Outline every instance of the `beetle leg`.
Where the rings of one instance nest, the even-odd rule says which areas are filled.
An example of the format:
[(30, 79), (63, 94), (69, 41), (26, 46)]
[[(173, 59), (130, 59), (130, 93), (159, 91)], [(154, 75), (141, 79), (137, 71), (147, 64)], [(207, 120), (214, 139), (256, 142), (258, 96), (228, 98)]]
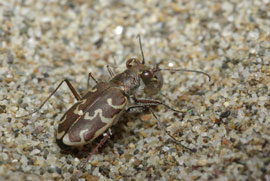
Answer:
[[(144, 105), (132, 105), (133, 106), (129, 106), (127, 109), (126, 107), (126, 111), (131, 113), (138, 112), (143, 112), (149, 109)], [(152, 105), (147, 105), (150, 106)], [(153, 106), (155, 106), (154, 104)]]
[(98, 83), (98, 82), (94, 77), (92, 73), (91, 72), (88, 74), (87, 87), (87, 91), (89, 89), (90, 83), (89, 82), (91, 77), (95, 82), (97, 85)]
[[(134, 110), (138, 111), (142, 111), (149, 110), (156, 120), (160, 129), (168, 135), (175, 143), (179, 144), (184, 148), (190, 151), (194, 152), (197, 150), (189, 148), (185, 146), (180, 142), (182, 141), (177, 141), (166, 129), (163, 123), (160, 122), (160, 121), (150, 106), (154, 106), (152, 105), (133, 105), (135, 106), (131, 106), (127, 108), (128, 113), (129, 112), (133, 112)], [(156, 105), (155, 103), (154, 105)]]
[(111, 130), (110, 128), (107, 132), (108, 133), (104, 133), (103, 136), (104, 136), (100, 142), (99, 143), (89, 155), (83, 163), (82, 166), (83, 168), (90, 159), (96, 152), (100, 146), (106, 142), (110, 137), (112, 135)]
[(111, 78), (115, 76), (115, 73), (114, 73), (109, 65), (107, 65), (107, 69), (111, 77)]
[(74, 96), (78, 101), (81, 99), (80, 96), (72, 85), (69, 81), (70, 80), (64, 79), (66, 80), (62, 80), (61, 82), (56, 88), (42, 103), (36, 110), (32, 112), (22, 116), (17, 117), (15, 118), (19, 118), (31, 115), (39, 111), (44, 105), (57, 91), (64, 82), (66, 82), (66, 83)]
[(155, 114), (153, 110), (151, 109), (153, 108), (148, 107), (149, 110), (152, 114), (158, 123), (159, 126), (161, 130), (163, 130), (175, 143), (179, 144), (184, 148), (190, 151), (195, 152), (196, 152), (196, 149), (192, 149), (185, 146), (181, 143), (182, 142), (177, 140), (168, 132), (170, 131), (167, 131), (164, 125), (163, 125)]
[(184, 111), (180, 111), (175, 109), (164, 103), (158, 100), (146, 99), (140, 99), (134, 98), (136, 104), (139, 105), (150, 106), (161, 105), (165, 107), (170, 110), (174, 111), (175, 112), (184, 114), (185, 113)]

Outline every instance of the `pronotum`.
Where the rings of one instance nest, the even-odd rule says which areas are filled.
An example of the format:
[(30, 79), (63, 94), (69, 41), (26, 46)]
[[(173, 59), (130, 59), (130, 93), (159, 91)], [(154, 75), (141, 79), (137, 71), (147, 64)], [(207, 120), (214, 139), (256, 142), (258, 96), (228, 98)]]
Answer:
[[(179, 112), (161, 101), (157, 100), (141, 98), (137, 98), (139, 90), (143, 90), (145, 95), (150, 96), (157, 94), (161, 90), (163, 83), (163, 78), (161, 72), (166, 70), (172, 72), (181, 71), (201, 73), (208, 76), (209, 80), (211, 79), (209, 75), (201, 71), (182, 69), (160, 69), (157, 65), (152, 68), (146, 65), (142, 48), (141, 40), (139, 35), (139, 41), (142, 58), (142, 62), (135, 58), (128, 59), (126, 62), (126, 70), (118, 74), (116, 76), (108, 65), (107, 68), (112, 78), (106, 82), (98, 82), (90, 72), (88, 78), (88, 83), (90, 76), (97, 84), (92, 88), (88, 89), (88, 91), (85, 95), (80, 96), (72, 85), (67, 79), (63, 80), (39, 107), (37, 110), (24, 116), (30, 115), (40, 110), (41, 108), (65, 81), (68, 86), (75, 97), (78, 101), (61, 117), (58, 127), (56, 137), (56, 141), (60, 148), (64, 150), (71, 147), (81, 146), (89, 143), (99, 136), (103, 134), (103, 138), (95, 149), (91, 153), (86, 160), (87, 162), (96, 151), (110, 136), (110, 128), (118, 122), (119, 118), (123, 112), (127, 112), (135, 110), (149, 110), (157, 121), (162, 130), (166, 132), (174, 141), (178, 143), (175, 138), (170, 135), (154, 113), (151, 107), (157, 105), (161, 105), (173, 111)], [(180, 143), (184, 148), (191, 150)]]

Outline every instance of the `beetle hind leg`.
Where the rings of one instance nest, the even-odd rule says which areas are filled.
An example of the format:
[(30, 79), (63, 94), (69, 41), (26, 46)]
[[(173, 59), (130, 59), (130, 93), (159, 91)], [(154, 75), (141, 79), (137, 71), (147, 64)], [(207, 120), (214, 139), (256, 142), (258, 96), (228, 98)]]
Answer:
[(15, 118), (20, 118), (31, 115), (39, 111), (50, 98), (54, 95), (64, 82), (66, 83), (74, 96), (78, 101), (81, 99), (80, 95), (78, 94), (76, 90), (73, 86), (68, 79), (63, 79), (65, 80), (62, 80), (59, 84), (54, 90), (42, 103), (39, 107), (35, 110), (34, 111), (22, 116), (17, 117)]
[(110, 137), (112, 135), (111, 130), (112, 129), (108, 129), (107, 133), (105, 133), (104, 132), (103, 137), (102, 139), (99, 143), (89, 155), (85, 160), (82, 165), (82, 167), (84, 167), (93, 155), (97, 152), (98, 148), (104, 144)]
[(89, 89), (90, 85), (89, 81), (90, 83), (90, 78), (91, 78), (96, 82), (94, 83), (98, 84), (98, 82), (96, 78), (95, 78), (91, 72), (88, 74), (87, 87), (87, 91)]

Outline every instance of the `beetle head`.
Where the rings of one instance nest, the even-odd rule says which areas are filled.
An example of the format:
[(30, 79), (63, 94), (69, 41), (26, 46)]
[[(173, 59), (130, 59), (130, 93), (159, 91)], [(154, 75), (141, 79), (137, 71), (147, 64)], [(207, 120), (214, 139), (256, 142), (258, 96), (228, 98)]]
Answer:
[(144, 85), (144, 89), (143, 87), (145, 93), (150, 96), (158, 93), (162, 87), (163, 83), (163, 78), (161, 73), (159, 70), (158, 66), (151, 68), (145, 65), (143, 60), (141, 63), (138, 59), (134, 58), (129, 58), (126, 63), (126, 67), (129, 69), (132, 69), (136, 71), (141, 79)]
[(134, 69), (139, 75), (144, 84), (144, 92), (148, 95), (154, 95), (158, 93), (161, 89), (163, 85), (163, 78), (161, 72), (162, 71), (179, 72), (177, 71), (189, 72), (193, 72), (202, 74), (206, 75), (209, 79), (210, 82), (211, 80), (211, 76), (206, 73), (201, 71), (184, 69), (160, 69), (157, 64), (153, 69), (152, 67), (152, 69), (145, 65), (145, 60), (143, 51), (142, 46), (140, 35), (138, 35), (140, 48), (142, 57), (142, 62), (135, 58), (131, 58), (127, 60), (126, 65), (127, 69)]

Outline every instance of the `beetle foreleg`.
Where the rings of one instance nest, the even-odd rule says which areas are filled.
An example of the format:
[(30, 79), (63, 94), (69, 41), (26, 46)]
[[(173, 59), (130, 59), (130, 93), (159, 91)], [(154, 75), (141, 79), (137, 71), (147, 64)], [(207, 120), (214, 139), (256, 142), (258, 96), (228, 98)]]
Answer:
[(66, 82), (66, 83), (71, 91), (75, 98), (79, 101), (81, 98), (80, 96), (72, 85), (69, 80), (65, 79), (66, 80), (62, 80), (61, 82), (56, 88), (42, 103), (36, 110), (32, 112), (22, 116), (17, 117), (15, 118), (19, 118), (31, 115), (39, 111), (44, 105), (57, 91), (64, 82)]
[(126, 108), (126, 111), (131, 113), (138, 112), (143, 112), (149, 109), (144, 105), (135, 105), (133, 106), (128, 106), (130, 107)]

